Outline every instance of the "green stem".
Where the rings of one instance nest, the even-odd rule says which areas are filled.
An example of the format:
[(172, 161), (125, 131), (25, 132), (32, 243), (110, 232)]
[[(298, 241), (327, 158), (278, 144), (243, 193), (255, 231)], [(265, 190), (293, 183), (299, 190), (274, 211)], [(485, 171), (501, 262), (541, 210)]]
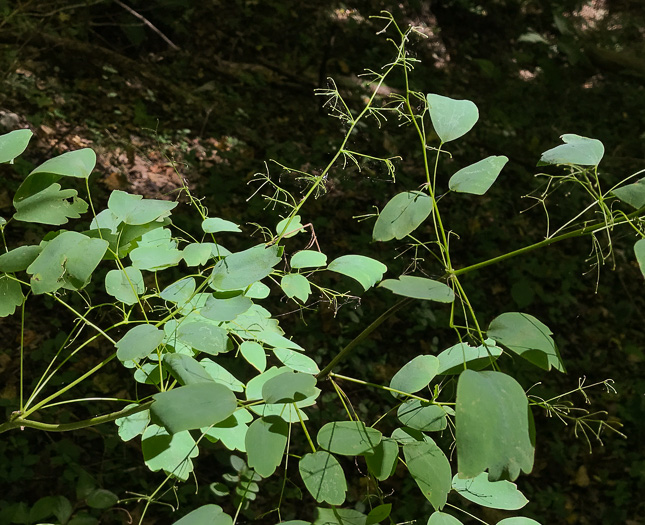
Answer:
[(25, 419), (22, 417), (17, 417), (8, 422), (0, 425), (0, 433), (16, 428), (23, 427), (27, 427), (45, 431), (56, 432), (70, 431), (94, 426), (138, 413), (148, 409), (154, 401), (149, 402), (100, 416), (72, 423), (51, 424)]
[(401, 308), (411, 302), (411, 298), (405, 298), (394, 305), (382, 314), (358, 335), (335, 356), (325, 368), (315, 376), (320, 380), (326, 378), (335, 366), (341, 361), (360, 343), (365, 339), (379, 326)]

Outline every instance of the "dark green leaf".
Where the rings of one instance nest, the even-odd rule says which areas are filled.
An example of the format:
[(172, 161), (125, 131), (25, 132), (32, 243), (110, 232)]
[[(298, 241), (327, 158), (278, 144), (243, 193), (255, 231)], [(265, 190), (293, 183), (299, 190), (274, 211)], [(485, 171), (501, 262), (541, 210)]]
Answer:
[(372, 509), (367, 516), (366, 525), (374, 525), (383, 521), (391, 514), (392, 504), (382, 504)]
[(92, 508), (101, 509), (106, 509), (116, 505), (119, 499), (117, 495), (105, 489), (96, 489), (87, 496), (86, 501), (87, 505)]
[(425, 403), (416, 399), (411, 399), (402, 404), (397, 411), (397, 416), (403, 425), (425, 432), (444, 430), (447, 426), (446, 413), (441, 406)]
[(380, 481), (386, 480), (394, 473), (397, 464), (399, 448), (397, 442), (388, 438), (383, 438), (381, 442), (373, 449), (373, 453), (365, 456), (366, 461), (369, 471)]

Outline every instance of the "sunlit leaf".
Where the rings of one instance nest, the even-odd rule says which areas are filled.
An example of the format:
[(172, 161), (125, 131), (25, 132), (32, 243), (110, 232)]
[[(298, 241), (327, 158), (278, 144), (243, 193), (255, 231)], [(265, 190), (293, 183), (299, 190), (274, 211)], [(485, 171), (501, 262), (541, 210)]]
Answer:
[(484, 472), (476, 477), (467, 479), (460, 479), (456, 474), (452, 481), (452, 488), (463, 497), (481, 506), (505, 510), (518, 510), (526, 505), (528, 501), (514, 483), (503, 480), (492, 482), (488, 480), (488, 473)]
[(373, 453), (365, 456), (366, 461), (369, 471), (380, 481), (386, 480), (394, 473), (397, 464), (399, 448), (397, 442), (388, 438), (382, 438), (381, 442), (372, 449)]
[(87, 179), (90, 175), (94, 168), (96, 163), (96, 155), (92, 149), (88, 148), (67, 152), (46, 161), (31, 172), (29, 176), (36, 174), (51, 174), (70, 177)]
[(441, 512), (437, 511), (432, 514), (428, 520), (427, 525), (463, 525), (461, 521), (454, 517), (448, 514)]
[(637, 209), (645, 207), (645, 179), (642, 179), (634, 183), (611, 190), (613, 194), (622, 201)]
[(177, 242), (171, 238), (171, 231), (167, 228), (157, 228), (143, 235), (138, 243), (138, 246), (129, 253), (130, 258), (133, 266), (142, 270), (157, 271), (169, 268), (178, 264), (182, 257), (182, 253), (177, 248)]
[(151, 414), (172, 434), (186, 430), (196, 429), (220, 422), (233, 414), (237, 406), (237, 401), (230, 389), (216, 382), (202, 382), (179, 387), (168, 391), (157, 393), (152, 397), (156, 400), (151, 406)]
[(445, 375), (460, 374), (464, 369), (479, 370), (490, 365), (503, 353), (501, 349), (495, 345), (493, 339), (487, 339), (485, 344), (474, 348), (466, 343), (459, 343), (445, 350), (438, 355), (439, 365), (437, 375)]
[(227, 351), (228, 335), (227, 331), (223, 328), (205, 319), (204, 321), (194, 320), (186, 322), (180, 324), (177, 330), (177, 339), (181, 342), (199, 351), (214, 355)]
[(549, 328), (531, 315), (515, 312), (506, 312), (495, 318), (491, 323), (487, 332), (488, 336), (537, 366), (548, 371), (552, 366), (561, 372), (565, 371), (559, 352), (553, 339)]
[(367, 516), (355, 510), (351, 509), (335, 508), (316, 508), (315, 520), (314, 520), (313, 525), (366, 525)]
[(141, 447), (145, 463), (152, 472), (161, 470), (182, 480), (187, 480), (193, 469), (192, 458), (198, 457), (199, 449), (188, 430), (170, 435), (165, 429), (154, 424), (149, 424), (142, 437)]
[(140, 270), (131, 266), (122, 268), (124, 270), (111, 270), (106, 274), (105, 281), (106, 292), (117, 299), (117, 300), (129, 305), (137, 304), (138, 296), (144, 293), (145, 287), (143, 276)]
[(238, 225), (230, 221), (219, 218), (206, 218), (202, 223), (202, 228), (205, 233), (233, 232), (241, 232), (241, 231)]
[(59, 184), (55, 183), (34, 194), (30, 195), (20, 200), (14, 200), (14, 206), (17, 210), (13, 218), (19, 221), (53, 225), (67, 224), (69, 218), (78, 218), (88, 210), (88, 204), (77, 196), (77, 191), (73, 189), (66, 189), (62, 190)]
[(212, 379), (214, 381), (226, 387), (234, 392), (244, 392), (244, 384), (240, 381), (224, 367), (208, 358), (200, 360), (200, 365), (205, 369)]
[(377, 430), (367, 426), (363, 423), (359, 421), (336, 421), (325, 424), (319, 431), (317, 435), (317, 442), (323, 448), (333, 453), (344, 455), (353, 456), (367, 454), (371, 454), (374, 448), (381, 442), (382, 434)]
[[(128, 441), (139, 435), (143, 434), (150, 420), (150, 415), (149, 410), (144, 410), (124, 417), (116, 419), (115, 422), (118, 427), (118, 433), (120, 438), (124, 441)], [(136, 404), (130, 404), (123, 408), (128, 409), (137, 406)]]
[(275, 356), (286, 366), (296, 371), (308, 374), (316, 374), (320, 371), (315, 361), (306, 355), (296, 351), (284, 348), (275, 348), (273, 351)]
[(238, 293), (237, 295), (229, 295), (228, 297), (223, 294), (216, 294), (209, 296), (205, 304), (200, 310), (200, 314), (206, 318), (215, 321), (232, 321), (239, 315), (247, 311), (253, 304), (251, 299)]
[(298, 214), (294, 216), (283, 219), (277, 224), (276, 228), (276, 232), (278, 236), (282, 235), (284, 239), (292, 237), (301, 232), (305, 231), (301, 222), (301, 218)]
[[(437, 357), (428, 355), (421, 355), (414, 358), (403, 366), (393, 377), (389, 385), (392, 389), (408, 393), (414, 393), (426, 387), (435, 376), (437, 372), (439, 364)], [(395, 392), (391, 392), (394, 397), (400, 398), (406, 396)]]
[(264, 372), (266, 368), (266, 354), (262, 345), (252, 341), (244, 341), (240, 346), (240, 351), (245, 360), (258, 370)]
[(604, 154), (604, 146), (601, 141), (584, 137), (574, 134), (565, 134), (560, 137), (565, 144), (557, 146), (543, 153), (538, 164), (538, 165), (551, 164), (567, 164), (589, 166), (597, 166), (600, 162)]
[(398, 295), (420, 299), (446, 303), (450, 303), (454, 301), (454, 292), (450, 287), (443, 283), (425, 278), (415, 276), (403, 275), (396, 279), (387, 279), (382, 281), (379, 286), (387, 289)]
[(302, 274), (286, 274), (281, 279), (280, 286), (289, 299), (295, 297), (301, 301), (301, 303), (305, 303), (311, 293), (311, 287), (309, 282)]
[(163, 331), (151, 324), (140, 324), (131, 329), (116, 343), (117, 353), (117, 358), (122, 361), (126, 361), (145, 358), (157, 348), (161, 344), (164, 335)]
[(403, 425), (425, 432), (438, 431), (444, 430), (447, 426), (446, 413), (441, 406), (426, 403), (416, 399), (411, 399), (402, 404), (397, 411), (397, 416)]
[(223, 512), (222, 508), (217, 505), (211, 504), (201, 506), (174, 523), (174, 525), (232, 525), (233, 521), (229, 515)]
[(641, 271), (645, 278), (645, 239), (641, 239), (635, 243), (634, 248), (635, 255)]
[(343, 274), (356, 280), (362, 285), (365, 291), (377, 283), (381, 279), (387, 268), (384, 264), (368, 257), (357, 255), (346, 255), (333, 260), (328, 266), (328, 270)]
[(530, 518), (524, 517), (509, 517), (498, 522), (497, 525), (540, 525), (540, 523)]
[(502, 479), (516, 480), (521, 471), (527, 473), (532, 470), (534, 457), (534, 435), (531, 416), (526, 395), (517, 381), (510, 376), (496, 371), (477, 372), (466, 369), (459, 377), (456, 402), (456, 437), (459, 475), (463, 478), (473, 478), (488, 469), (490, 480), (495, 481)]
[(29, 129), (18, 129), (0, 136), (0, 163), (13, 163), (14, 159), (23, 153), (27, 146), (33, 134)]
[(449, 185), (450, 190), (457, 192), (479, 195), (485, 194), (495, 181), (502, 169), (508, 161), (508, 158), (504, 156), (490, 156), (458, 171), (450, 178)]
[(321, 267), (326, 265), (327, 257), (325, 254), (317, 251), (309, 250), (302, 250), (293, 255), (290, 261), (291, 267), (295, 269), (306, 268), (314, 268)]
[(37, 245), (26, 245), (14, 249), (0, 255), (0, 272), (12, 273), (26, 270), (28, 267), (36, 258), (42, 250), (42, 247)]
[(299, 471), (307, 489), (318, 503), (326, 502), (332, 505), (340, 505), (344, 504), (347, 487), (345, 476), (342, 468), (334, 456), (324, 451), (320, 451), (303, 456), (299, 463)]
[(5, 317), (14, 314), (17, 307), (21, 305), (24, 298), (20, 284), (5, 274), (0, 274), (0, 317)]
[(268, 404), (279, 403), (289, 403), (303, 400), (315, 394), (317, 380), (313, 375), (291, 371), (287, 371), (269, 379), (262, 385), (262, 397)]
[(479, 112), (477, 107), (472, 101), (466, 100), (457, 100), (435, 94), (427, 94), (427, 102), (431, 120), (434, 128), (441, 141), (445, 143), (456, 139), (462, 136), (471, 130), (479, 118)]
[(388, 202), (379, 215), (375, 223), (372, 236), (375, 241), (388, 241), (394, 239), (402, 239), (415, 230), (421, 225), (430, 214), (432, 210), (432, 201), (428, 194), (417, 191), (411, 192), (404, 192), (397, 195)]
[(188, 267), (205, 265), (212, 256), (213, 243), (191, 243), (182, 250), (182, 256)]
[(451, 489), (451, 481), (452, 477), (450, 464), (443, 451), (430, 439), (428, 442), (422, 442), (414, 443), (403, 446), (405, 460), (408, 470), (424, 495), (436, 510), (440, 510), (446, 504), (447, 496)]
[(233, 290), (242, 289), (249, 285), (266, 277), (273, 271), (273, 267), (279, 263), (281, 259), (278, 255), (279, 246), (266, 247), (262, 244), (252, 248), (230, 255), (217, 263), (213, 269), (210, 279), (210, 285), (217, 290)]
[(202, 430), (206, 432), (206, 436), (220, 441), (230, 450), (238, 450), (242, 452), (246, 451), (245, 439), (248, 428), (248, 424), (253, 420), (253, 416), (245, 409), (237, 409), (234, 414), (222, 421)]
[(253, 468), (258, 474), (266, 478), (272, 475), (280, 464), (285, 451), (288, 433), (288, 425), (283, 419), (273, 416), (258, 418), (249, 427), (246, 434), (245, 442), (249, 467)]
[(163, 362), (171, 372), (172, 376), (178, 380), (180, 384), (184, 385), (205, 382), (214, 381), (201, 364), (191, 356), (174, 353), (168, 353), (163, 356)]
[(113, 190), (108, 201), (108, 207), (121, 222), (132, 225), (142, 225), (169, 216), (171, 212), (178, 204), (177, 202), (144, 198), (140, 195), (130, 194), (126, 192), (118, 190)]

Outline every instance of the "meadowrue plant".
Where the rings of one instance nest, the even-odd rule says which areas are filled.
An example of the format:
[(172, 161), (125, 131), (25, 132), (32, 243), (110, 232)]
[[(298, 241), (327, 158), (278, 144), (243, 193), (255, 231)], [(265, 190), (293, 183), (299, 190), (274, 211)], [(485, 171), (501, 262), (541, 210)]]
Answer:
[[(193, 510), (175, 522), (184, 525), (236, 523), (241, 511), (251, 507), (269, 477), (279, 480), (280, 493), (267, 495), (276, 503), (273, 511), (261, 517), (263, 523), (362, 525), (399, 522), (400, 510), (391, 503), (388, 480), (396, 470), (417, 482), (419, 499), (417, 524), (458, 525), (465, 514), (478, 520), (476, 506), (515, 511), (516, 517), (503, 519), (499, 525), (526, 525), (538, 523), (520, 514), (527, 500), (512, 481), (533, 469), (536, 434), (531, 412), (541, 409), (571, 425), (589, 439), (606, 428), (619, 432), (600, 416), (572, 407), (567, 396), (590, 387), (581, 383), (573, 391), (547, 400), (530, 395), (508, 371), (510, 358), (519, 356), (541, 370), (565, 372), (565, 365), (547, 324), (523, 312), (502, 312), (485, 324), (472, 306), (461, 277), (478, 269), (575, 237), (589, 237), (601, 263), (612, 254), (611, 234), (619, 227), (633, 231), (635, 258), (645, 274), (645, 181), (637, 173), (608, 188), (598, 168), (605, 150), (601, 141), (572, 134), (562, 135), (562, 143), (543, 153), (538, 164), (561, 166), (562, 175), (548, 175), (539, 202), (562, 183), (573, 183), (587, 193), (589, 205), (541, 241), (484, 261), (456, 261), (450, 250), (451, 231), (441, 215), (444, 201), (458, 201), (461, 193), (483, 196), (495, 182), (509, 159), (491, 155), (451, 175), (448, 194), (438, 199), (438, 167), (452, 143), (468, 133), (480, 118), (477, 106), (471, 101), (412, 91), (408, 83), (416, 62), (405, 50), (415, 28), (401, 30), (389, 14), (383, 13), (395, 52), (393, 61), (378, 71), (367, 71), (376, 87), (362, 109), (351, 108), (334, 85), (320, 92), (332, 116), (342, 121), (347, 133), (327, 165), (315, 173), (280, 167), (307, 184), (296, 196), (264, 174), (258, 192), (285, 212), (278, 225), (261, 225), (265, 242), (249, 239), (247, 248), (232, 253), (219, 243), (222, 237), (243, 234), (237, 222), (213, 215), (184, 187), (191, 211), (201, 217), (201, 232), (180, 231), (172, 221), (179, 202), (149, 199), (113, 190), (104, 210), (94, 210), (88, 181), (97, 160), (92, 149), (75, 150), (48, 160), (28, 174), (13, 197), (14, 215), (0, 221), (5, 254), (0, 255), (0, 316), (20, 315), (24, 331), (31, 305), (47, 297), (75, 316), (67, 338), (37, 379), (25, 377), (21, 342), (19, 399), (0, 432), (17, 432), (29, 428), (55, 433), (105, 424), (116, 424), (122, 441), (139, 440), (143, 461), (151, 471), (160, 472), (160, 486), (150, 494), (120, 499), (119, 506), (145, 500), (141, 521), (166, 488), (189, 479), (208, 440), (228, 451), (236, 473), (210, 488), (235, 504), (232, 516), (214, 503)], [(302, 224), (308, 201), (323, 196), (330, 171), (346, 164), (380, 163), (394, 176), (396, 156), (377, 157), (348, 149), (349, 138), (370, 120), (400, 119), (400, 131), (418, 142), (424, 176), (413, 188), (400, 188), (376, 217), (371, 235), (376, 242), (398, 242), (428, 254), (425, 271), (385, 278), (389, 262), (350, 252), (330, 261), (316, 241), (296, 243), (311, 224)], [(366, 293), (378, 286), (401, 298), (372, 323), (321, 367), (300, 344), (284, 332), (275, 316), (260, 303), (273, 294), (308, 308), (321, 298), (334, 304), (348, 297), (319, 283), (324, 272), (336, 272), (358, 281)], [(339, 364), (377, 327), (411, 301), (430, 301), (447, 310), (455, 344), (434, 355), (416, 355), (384, 384), (337, 373)], [(52, 407), (85, 400), (69, 398), (76, 386), (98, 374), (115, 358), (132, 374), (136, 400), (105, 399), (105, 414), (63, 424), (52, 420)], [(392, 394), (385, 412), (359, 416), (341, 385), (353, 382)], [(96, 343), (111, 349), (110, 354), (63, 386), (51, 387), (70, 359)], [(31, 222), (58, 227), (35, 244), (6, 246), (5, 230)], [(10, 163), (28, 147), (31, 131), (17, 130), (0, 137), (0, 162)], [(324, 381), (338, 395), (336, 416), (320, 425), (310, 422)], [(72, 506), (59, 496), (39, 505), (40, 514), (68, 524), (74, 521)], [(282, 508), (294, 492), (284, 490), (288, 482), (313, 498), (318, 506), (300, 505), (302, 515), (285, 517)], [(392, 75), (402, 75), (406, 90), (383, 99), (377, 90)], [(97, 488), (86, 496), (107, 506), (116, 504), (119, 496)], [(85, 181), (87, 200), (63, 186), (71, 177)], [(368, 477), (361, 500), (347, 498), (358, 477)], [(430, 223), (433, 238), (417, 239), (417, 229)], [(181, 279), (169, 279), (169, 269), (182, 272)], [(355, 458), (357, 468), (349, 468), (343, 457)], [(224, 364), (234, 361), (237, 377)], [(106, 292), (112, 302), (95, 301)], [(104, 326), (104, 318), (119, 320)]]

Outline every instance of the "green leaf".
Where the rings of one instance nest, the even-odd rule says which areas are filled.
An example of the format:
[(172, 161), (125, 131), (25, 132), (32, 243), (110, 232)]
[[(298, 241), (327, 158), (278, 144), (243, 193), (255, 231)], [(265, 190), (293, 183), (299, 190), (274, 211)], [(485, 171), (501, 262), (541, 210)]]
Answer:
[(207, 299), (205, 306), (200, 309), (200, 314), (206, 318), (215, 321), (233, 321), (239, 315), (249, 310), (253, 304), (250, 298), (240, 294), (228, 296), (216, 293), (212, 295)]
[(553, 164), (569, 164), (587, 166), (597, 166), (600, 162), (604, 154), (604, 146), (601, 141), (584, 137), (574, 134), (565, 134), (560, 137), (565, 144), (557, 146), (543, 153), (538, 164), (538, 165)]
[(336, 272), (345, 275), (354, 279), (360, 283), (366, 291), (380, 280), (387, 269), (384, 264), (368, 257), (357, 255), (347, 255), (337, 258), (328, 265), (328, 270)]
[(181, 342), (199, 351), (212, 355), (216, 355), (227, 351), (228, 335), (227, 331), (223, 328), (205, 319), (204, 321), (196, 320), (181, 323), (177, 330), (177, 339)]
[(34, 294), (41, 294), (55, 291), (62, 287), (68, 289), (81, 289), (89, 282), (93, 271), (99, 264), (108, 247), (107, 241), (99, 239), (93, 239), (79, 233), (71, 231), (65, 231), (47, 243), (45, 247), (34, 261), (27, 269), (27, 273), (31, 275), (31, 286)]
[(230, 221), (219, 218), (206, 218), (202, 223), (202, 228), (205, 233), (233, 232), (241, 232), (241, 231), (238, 225)]
[(182, 250), (182, 257), (189, 267), (205, 265), (211, 257), (213, 248), (212, 243), (191, 243)]
[(433, 441), (429, 440), (428, 442), (421, 442), (404, 445), (403, 451), (408, 470), (424, 495), (436, 510), (440, 510), (446, 504), (447, 496), (451, 489), (451, 469), (449, 461), (441, 450)]
[(285, 451), (288, 433), (288, 424), (282, 419), (275, 416), (270, 416), (257, 419), (250, 425), (246, 434), (245, 442), (248, 458), (249, 467), (253, 468), (258, 474), (265, 478), (271, 476), (280, 464)]
[(459, 343), (445, 350), (438, 355), (439, 365), (437, 375), (447, 375), (458, 374), (466, 369), (479, 370), (490, 365), (503, 353), (501, 349), (494, 345), (493, 339), (487, 339), (484, 345), (479, 346), (475, 348), (465, 343)]
[(14, 200), (14, 206), (17, 210), (14, 215), (14, 219), (19, 221), (53, 225), (59, 225), (66, 224), (69, 218), (78, 218), (87, 211), (88, 207), (87, 203), (83, 200), (77, 197), (77, 191), (72, 189), (61, 190), (61, 186), (55, 182), (39, 192), (19, 200)]
[(456, 402), (456, 437), (459, 475), (463, 478), (473, 478), (488, 469), (490, 480), (495, 481), (503, 478), (513, 480), (517, 478), (521, 471), (527, 473), (532, 470), (534, 457), (534, 440), (531, 416), (527, 398), (521, 386), (511, 377), (500, 372), (490, 371), (477, 372), (466, 369), (459, 377)]
[(511, 517), (502, 520), (497, 523), (497, 525), (540, 525), (540, 523), (530, 518), (524, 517)]
[(14, 249), (4, 254), (0, 255), (0, 272), (12, 273), (26, 270), (29, 265), (34, 261), (42, 250), (42, 247), (37, 245), (26, 245)]
[(394, 239), (400, 240), (415, 230), (422, 224), (432, 211), (432, 201), (427, 194), (417, 191), (400, 193), (392, 198), (383, 209), (379, 215), (375, 223), (372, 236), (375, 241), (388, 241)]
[(302, 274), (286, 274), (281, 278), (280, 286), (289, 299), (295, 297), (301, 301), (301, 303), (305, 303), (311, 293), (311, 287), (309, 282)]
[(303, 456), (299, 463), (299, 471), (307, 489), (318, 503), (326, 502), (332, 505), (342, 505), (345, 501), (347, 486), (344, 472), (341, 466), (334, 456), (324, 451), (320, 451)]
[(173, 434), (186, 430), (196, 429), (214, 424), (227, 418), (234, 413), (237, 406), (236, 397), (230, 389), (216, 382), (204, 382), (183, 386), (169, 391), (157, 393), (152, 397), (156, 400), (151, 407), (151, 415), (157, 418), (168, 431)]
[(240, 381), (222, 366), (207, 358), (200, 361), (201, 366), (205, 369), (213, 380), (214, 381), (226, 387), (235, 392), (244, 392), (244, 384)]
[(291, 267), (295, 269), (306, 268), (314, 268), (326, 266), (327, 257), (325, 254), (317, 251), (309, 250), (302, 250), (293, 255), (290, 261)]
[(258, 339), (265, 343), (277, 348), (286, 348), (294, 350), (305, 351), (302, 347), (295, 342), (277, 333), (268, 331), (264, 331), (257, 335)]
[(192, 458), (198, 457), (199, 449), (188, 430), (170, 435), (165, 429), (154, 424), (150, 424), (146, 429), (142, 437), (141, 447), (145, 463), (152, 472), (162, 470), (182, 480), (187, 480), (193, 469)]
[(274, 355), (286, 366), (296, 371), (305, 373), (306, 374), (316, 374), (320, 371), (315, 361), (309, 357), (296, 351), (284, 348), (273, 348)]
[(253, 283), (266, 277), (273, 271), (273, 267), (279, 263), (281, 259), (278, 255), (279, 246), (266, 247), (262, 244), (246, 250), (229, 255), (215, 265), (210, 278), (210, 286), (217, 290), (235, 290), (242, 289)]
[[(115, 420), (115, 423), (118, 427), (118, 433), (120, 438), (124, 441), (128, 441), (139, 435), (143, 434), (150, 421), (150, 415), (149, 410), (144, 410)], [(136, 404), (130, 404), (123, 408), (126, 409), (137, 406)]]
[(373, 449), (381, 442), (382, 434), (377, 430), (367, 426), (363, 423), (359, 421), (336, 421), (325, 424), (319, 431), (317, 435), (317, 442), (323, 448), (333, 453), (350, 456), (355, 456), (373, 453)]
[(450, 303), (454, 301), (454, 291), (444, 283), (417, 276), (401, 275), (398, 280), (392, 279), (387, 279), (381, 282), (379, 286), (387, 289), (398, 295), (420, 299), (446, 303)]
[(427, 94), (427, 101), (431, 120), (435, 131), (443, 143), (454, 140), (464, 135), (471, 130), (479, 118), (479, 114), (477, 106), (471, 101), (467, 100), (457, 100), (435, 94)]
[(188, 514), (173, 524), (176, 525), (233, 525), (233, 520), (229, 515), (223, 512), (222, 508), (220, 506), (212, 504), (208, 504), (202, 506)]
[(542, 369), (549, 371), (552, 366), (562, 373), (565, 369), (549, 328), (531, 315), (515, 312), (508, 312), (500, 315), (491, 322), (487, 334), (491, 338)]
[(283, 219), (277, 224), (276, 228), (276, 232), (278, 236), (284, 234), (282, 238), (289, 238), (294, 236), (301, 232), (305, 231), (301, 222), (301, 218), (298, 214), (294, 216)]
[[(393, 377), (389, 386), (393, 389), (408, 393), (414, 393), (426, 387), (435, 376), (437, 372), (439, 364), (437, 357), (428, 355), (421, 355), (414, 358), (403, 366)], [(390, 392), (394, 397), (399, 398), (406, 397), (395, 392)]]
[(641, 179), (635, 183), (620, 187), (611, 191), (617, 198), (635, 208), (638, 209), (645, 207), (645, 179)]
[(121, 362), (125, 361), (143, 359), (152, 353), (162, 342), (164, 335), (163, 331), (156, 327), (150, 324), (140, 324), (131, 329), (116, 343), (117, 353), (117, 357)]
[(266, 358), (266, 354), (262, 345), (252, 341), (244, 341), (240, 346), (240, 351), (245, 360), (254, 367), (261, 372), (265, 371), (267, 362)]
[(454, 517), (448, 514), (441, 512), (437, 511), (432, 514), (428, 520), (427, 525), (463, 525), (461, 521)]
[(108, 201), (108, 209), (122, 222), (131, 225), (143, 225), (169, 216), (178, 203), (170, 201), (151, 199), (145, 199), (140, 195), (130, 194), (126, 192), (118, 190), (113, 190)]
[(67, 152), (46, 161), (32, 171), (29, 175), (30, 177), (36, 174), (51, 174), (59, 176), (63, 176), (86, 179), (89, 177), (95, 166), (96, 162), (96, 156), (93, 150), (88, 147), (83, 149)]
[(242, 452), (246, 452), (245, 438), (248, 428), (248, 424), (253, 420), (253, 416), (245, 409), (238, 409), (228, 418), (206, 429), (202, 429), (208, 437), (219, 440), (230, 450), (238, 450)]
[(161, 298), (166, 301), (172, 302), (179, 305), (184, 305), (190, 300), (194, 293), (196, 288), (196, 283), (195, 279), (191, 277), (187, 277), (179, 280), (166, 287), (160, 294)]
[(450, 190), (457, 192), (481, 195), (486, 193), (496, 180), (508, 160), (507, 156), (489, 156), (487, 158), (461, 169), (450, 178), (449, 185)]
[(466, 499), (484, 507), (506, 510), (517, 510), (523, 507), (529, 502), (518, 489), (515, 484), (504, 480), (492, 482), (488, 480), (488, 473), (484, 472), (474, 478), (460, 479), (456, 474), (452, 481), (452, 488)]
[(244, 295), (249, 298), (254, 299), (263, 299), (269, 296), (270, 292), (269, 287), (259, 281), (254, 283), (249, 287), (245, 290)]
[(403, 425), (415, 429), (426, 432), (444, 430), (447, 425), (446, 413), (441, 406), (426, 403), (416, 399), (411, 399), (402, 404), (397, 411), (397, 416)]
[(97, 509), (106, 509), (111, 507), (115, 505), (119, 500), (118, 496), (112, 492), (105, 489), (97, 488), (88, 495), (86, 499), (86, 502), (89, 507)]
[(430, 443), (434, 442), (432, 439), (418, 430), (406, 427), (401, 427), (395, 429), (392, 433), (391, 438), (396, 441), (400, 445), (404, 445), (414, 444), (418, 442), (425, 442)]
[(388, 438), (384, 438), (377, 446), (373, 448), (373, 453), (365, 456), (366, 461), (369, 471), (380, 481), (384, 481), (393, 475), (397, 464), (399, 448), (397, 442)]
[(122, 268), (124, 270), (111, 270), (106, 274), (105, 281), (106, 292), (117, 299), (117, 300), (129, 305), (135, 304), (138, 300), (138, 296), (145, 292), (145, 286), (142, 274), (140, 270), (131, 266)]
[(143, 235), (136, 248), (132, 250), (129, 254), (133, 266), (142, 270), (159, 271), (177, 265), (182, 257), (182, 253), (178, 250), (176, 241), (172, 240), (170, 230), (166, 228), (158, 228)]
[(248, 401), (263, 399), (263, 389), (265, 384), (271, 379), (282, 374), (291, 373), (291, 370), (286, 367), (280, 367), (280, 368), (273, 366), (266, 371), (255, 377), (248, 382), (247, 385), (245, 394)]
[(24, 297), (20, 283), (12, 279), (5, 274), (0, 276), (0, 317), (6, 317), (15, 313), (16, 308), (22, 304)]
[(331, 508), (316, 508), (316, 517), (312, 525), (366, 525), (367, 516), (353, 509)]
[(291, 371), (287, 371), (269, 379), (262, 385), (262, 397), (268, 404), (279, 403), (290, 403), (304, 400), (316, 393), (316, 379), (313, 375)]
[(635, 243), (634, 248), (635, 255), (641, 271), (645, 278), (645, 239), (641, 239)]
[(13, 163), (14, 159), (23, 153), (27, 146), (33, 134), (30, 129), (19, 129), (0, 136), (0, 163)]
[(187, 355), (166, 353), (163, 357), (163, 361), (170, 371), (173, 377), (177, 379), (180, 384), (184, 385), (214, 381), (208, 373), (201, 364), (192, 357)]
[(382, 504), (372, 509), (367, 516), (366, 525), (374, 525), (383, 521), (391, 514), (392, 504)]

